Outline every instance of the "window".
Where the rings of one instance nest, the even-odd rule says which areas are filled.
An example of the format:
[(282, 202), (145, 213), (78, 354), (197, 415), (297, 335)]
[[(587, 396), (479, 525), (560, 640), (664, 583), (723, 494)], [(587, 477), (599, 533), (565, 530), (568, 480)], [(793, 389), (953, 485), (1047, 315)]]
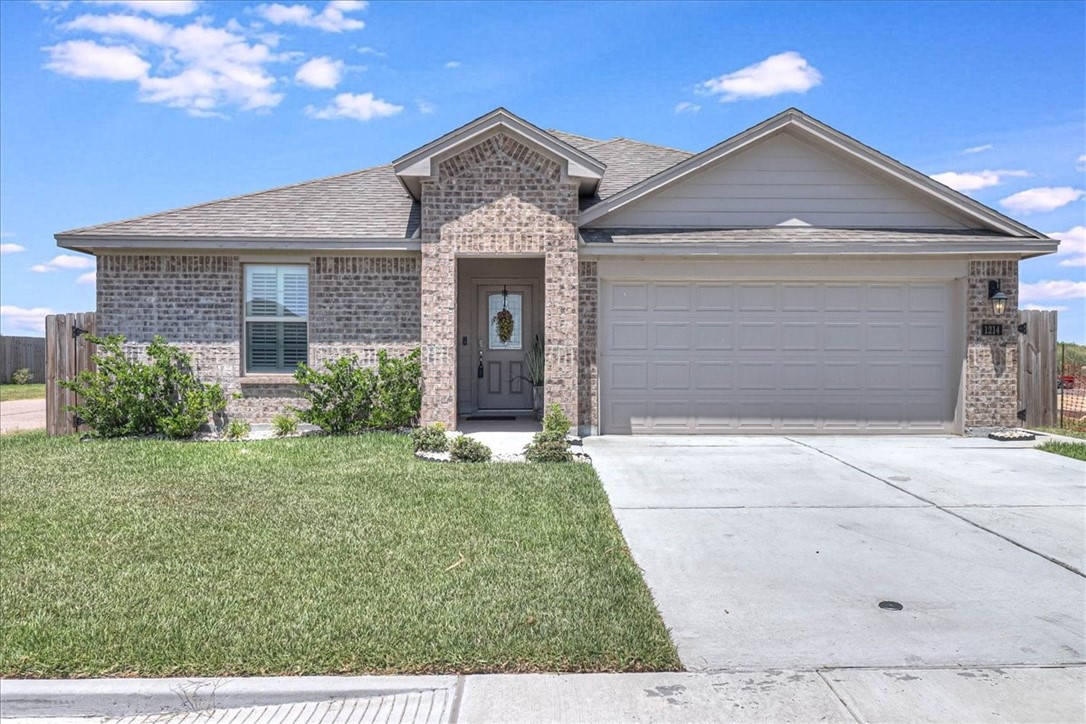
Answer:
[(308, 276), (308, 265), (246, 265), (245, 270), (245, 347), (246, 371), (258, 373), (292, 373), (299, 363), (307, 362)]
[[(522, 293), (514, 293), (510, 292), (505, 295), (501, 293), (488, 293), (489, 345), (490, 350), (522, 350), (523, 298)], [(512, 315), (514, 324), (511, 338), (505, 342), (501, 341), (495, 316), (503, 309), (507, 309)]]

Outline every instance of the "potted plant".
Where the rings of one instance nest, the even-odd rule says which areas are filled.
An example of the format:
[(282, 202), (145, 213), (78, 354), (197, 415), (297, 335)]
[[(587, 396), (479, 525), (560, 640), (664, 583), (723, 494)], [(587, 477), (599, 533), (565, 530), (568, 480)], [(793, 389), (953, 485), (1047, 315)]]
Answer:
[(525, 356), (524, 360), (527, 377), (522, 377), (532, 385), (533, 414), (537, 420), (542, 418), (543, 406), (543, 390), (545, 367), (545, 351), (543, 342), (537, 334), (533, 344)]

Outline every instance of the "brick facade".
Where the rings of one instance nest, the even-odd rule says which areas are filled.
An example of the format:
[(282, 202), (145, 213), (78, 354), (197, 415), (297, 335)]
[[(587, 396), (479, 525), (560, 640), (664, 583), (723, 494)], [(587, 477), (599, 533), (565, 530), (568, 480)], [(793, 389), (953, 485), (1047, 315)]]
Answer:
[[(139, 355), (157, 333), (191, 355), (196, 373), (205, 381), (221, 383), (230, 398), (227, 415), (255, 422), (267, 422), (276, 414), (300, 403), (297, 387), (266, 375), (245, 376), (242, 371), (243, 265), (238, 256), (218, 255), (145, 254), (141, 255), (102, 255), (98, 257), (97, 300), (99, 334), (124, 334), (131, 352)], [(420, 260), (416, 255), (397, 256), (319, 256), (310, 258), (309, 362), (315, 365), (346, 354), (355, 354), (366, 364), (375, 363), (378, 349), (403, 355), (420, 344)], [(299, 263), (296, 258), (283, 263)]]
[(594, 261), (581, 261), (579, 267), (579, 424), (583, 434), (596, 434), (599, 428), (598, 411), (598, 376), (597, 355), (599, 290), (598, 263)]
[[(1018, 365), (1018, 344), (1016, 326), (1018, 303), (1018, 260), (986, 260), (970, 262), (966, 293), (967, 319), (967, 337), (965, 373), (964, 424), (967, 428), (1017, 427)], [(988, 298), (988, 281), (993, 279), (999, 281), (1008, 301), (1005, 313), (997, 317)], [(1004, 330), (1002, 336), (985, 336), (980, 333), (982, 323), (1001, 323)]]
[(575, 423), (578, 415), (578, 269), (576, 223), (578, 212), (578, 185), (564, 176), (560, 164), (503, 132), (497, 132), (438, 164), (432, 176), (422, 182), (422, 307), (423, 421), (456, 425), (457, 285), (457, 255), (543, 256), (545, 269), (544, 332), (547, 371), (544, 394), (548, 404), (557, 402)]

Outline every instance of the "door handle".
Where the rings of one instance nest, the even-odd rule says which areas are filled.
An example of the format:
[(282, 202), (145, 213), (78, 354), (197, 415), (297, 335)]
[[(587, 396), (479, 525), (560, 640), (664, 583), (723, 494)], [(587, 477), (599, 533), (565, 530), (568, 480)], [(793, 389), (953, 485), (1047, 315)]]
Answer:
[(483, 351), (480, 339), (479, 360), (477, 373), (477, 377), (481, 380), (484, 376), (484, 370)]

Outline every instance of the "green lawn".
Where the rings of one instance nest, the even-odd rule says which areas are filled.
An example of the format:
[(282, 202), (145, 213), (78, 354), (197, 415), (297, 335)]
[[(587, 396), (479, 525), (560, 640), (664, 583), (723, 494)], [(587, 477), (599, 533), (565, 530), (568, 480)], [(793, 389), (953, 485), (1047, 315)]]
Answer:
[(220, 444), (143, 441), (86, 442), (31, 433), (0, 437), (3, 483), (0, 487), (0, 677), (37, 677), (391, 673), (396, 672), (603, 671), (677, 670), (680, 661), (615, 523), (596, 475), (589, 465), (437, 464), (414, 460), (406, 437), (387, 434)]
[(20, 385), (12, 384), (0, 384), (0, 403), (14, 400), (33, 399), (41, 399), (45, 397), (45, 383), (38, 384), (24, 384)]
[(1073, 443), (1056, 441), (1047, 441), (1037, 447), (1037, 449), (1061, 455), (1079, 460), (1086, 460), (1086, 442), (1079, 443), (1077, 442)]
[(1069, 427), (1065, 428), (1053, 427), (1040, 427), (1036, 430), (1043, 432), (1058, 435), (1086, 440), (1086, 431)]

